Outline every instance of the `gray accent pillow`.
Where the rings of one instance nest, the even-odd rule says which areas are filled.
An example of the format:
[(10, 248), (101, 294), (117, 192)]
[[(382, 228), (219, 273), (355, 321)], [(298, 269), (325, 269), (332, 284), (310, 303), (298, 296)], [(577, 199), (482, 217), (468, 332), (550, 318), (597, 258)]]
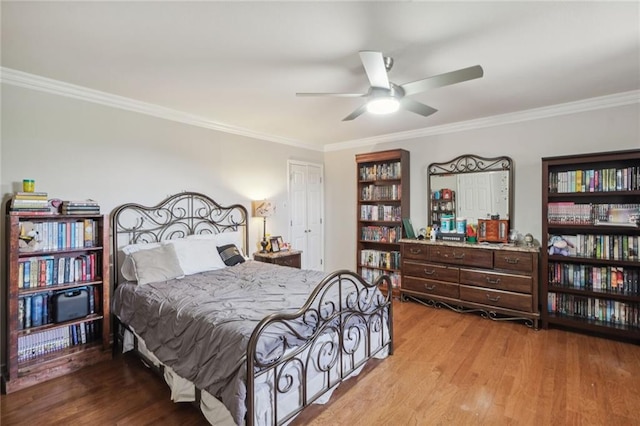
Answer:
[(245, 260), (241, 253), (235, 244), (226, 244), (228, 245), (219, 246), (218, 251), (224, 263), (228, 266), (232, 266), (244, 262)]
[(132, 253), (131, 257), (134, 262), (137, 280), (139, 285), (143, 285), (156, 282), (166, 281), (171, 279), (183, 277), (184, 273), (180, 266), (179, 261), (174, 246), (170, 244), (166, 244), (159, 247)]

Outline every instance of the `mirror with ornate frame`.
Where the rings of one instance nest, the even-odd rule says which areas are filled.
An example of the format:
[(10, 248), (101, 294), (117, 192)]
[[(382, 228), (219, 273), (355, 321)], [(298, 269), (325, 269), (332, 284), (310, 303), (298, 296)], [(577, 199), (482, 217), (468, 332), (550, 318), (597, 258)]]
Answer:
[(433, 163), (428, 166), (427, 173), (427, 223), (431, 226), (436, 225), (440, 226), (443, 217), (465, 218), (468, 223), (478, 223), (478, 219), (497, 218), (510, 220), (510, 226), (513, 227), (514, 210), (513, 205), (513, 163), (510, 157), (505, 156), (492, 158), (487, 158), (469, 154), (457, 157), (450, 161), (442, 163)]

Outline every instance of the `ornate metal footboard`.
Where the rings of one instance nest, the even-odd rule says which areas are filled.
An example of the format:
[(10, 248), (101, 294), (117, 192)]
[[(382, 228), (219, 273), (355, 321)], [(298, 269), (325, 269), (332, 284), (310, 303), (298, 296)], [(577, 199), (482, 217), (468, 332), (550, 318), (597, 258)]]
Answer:
[[(391, 291), (385, 296), (376, 288), (381, 285), (391, 286), (389, 278), (382, 275), (373, 286), (353, 272), (342, 270), (328, 275), (315, 289), (301, 309), (293, 313), (280, 313), (269, 316), (260, 322), (251, 336), (248, 345), (246, 363), (247, 372), (246, 425), (254, 425), (257, 414), (256, 400), (270, 401), (270, 407), (261, 415), (259, 423), (272, 425), (285, 423), (359, 369), (372, 357), (393, 351)], [(203, 194), (186, 192), (172, 196), (152, 207), (131, 203), (117, 207), (111, 214), (112, 236), (113, 240), (112, 267), (116, 287), (121, 279), (120, 268), (124, 259), (120, 250), (126, 244), (155, 243), (196, 234), (242, 232), (245, 254), (248, 246), (248, 217), (246, 209), (241, 205), (222, 206)], [(114, 350), (118, 345), (119, 335), (115, 333)], [(271, 348), (269, 354), (262, 353), (261, 348)], [(120, 330), (119, 324), (114, 324), (114, 330)], [(265, 391), (270, 393), (267, 399), (263, 398)], [(268, 345), (263, 345), (265, 339), (270, 340)], [(196, 397), (201, 392), (196, 389)]]
[[(392, 308), (391, 291), (384, 295), (375, 288), (386, 283), (387, 288), (391, 288), (390, 278), (381, 276), (374, 285), (368, 284), (358, 274), (345, 270), (339, 270), (329, 275), (319, 284), (301, 309), (293, 314), (274, 314), (262, 320), (252, 334), (247, 350), (247, 425), (252, 426), (259, 417), (259, 423), (277, 425), (285, 423), (305, 408), (352, 374), (368, 360), (386, 350), (392, 355), (393, 349)], [(256, 383), (265, 383), (271, 405), (267, 411), (260, 414), (256, 413)], [(278, 334), (280, 341), (280, 351), (267, 357), (259, 352), (261, 339), (273, 339), (274, 334)], [(286, 398), (293, 399), (298, 402), (283, 414), (278, 402)]]

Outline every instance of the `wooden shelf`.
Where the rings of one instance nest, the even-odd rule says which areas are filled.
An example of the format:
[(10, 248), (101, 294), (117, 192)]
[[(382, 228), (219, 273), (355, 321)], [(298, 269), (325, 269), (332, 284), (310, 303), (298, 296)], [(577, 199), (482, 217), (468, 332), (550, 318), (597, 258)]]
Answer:
[[(367, 281), (373, 282), (379, 274), (388, 274), (394, 283), (393, 294), (398, 297), (401, 284), (400, 261), (400, 245), (399, 241), (405, 233), (401, 219), (410, 217), (410, 175), (409, 152), (401, 149), (360, 154), (356, 155), (357, 191), (357, 233), (356, 237), (357, 245), (356, 252), (357, 270)], [(369, 266), (362, 259), (363, 251), (373, 256), (388, 256), (397, 261), (397, 268), (385, 268)], [(365, 229), (373, 234), (383, 235), (388, 241), (370, 240), (364, 238)], [(386, 205), (393, 214), (380, 215), (379, 209), (383, 211)], [(385, 220), (385, 218), (397, 218), (397, 220)]]
[[(110, 358), (110, 296), (109, 233), (107, 216), (91, 214), (86, 215), (35, 214), (27, 212), (9, 212), (9, 203), (7, 203), (6, 230), (6, 271), (7, 293), (6, 305), (7, 319), (7, 363), (2, 375), (2, 391), (7, 393), (16, 391), (68, 373), (103, 360)], [(95, 302), (92, 306), (87, 299), (87, 316), (54, 323), (54, 294), (84, 287), (90, 291), (88, 297)], [(19, 238), (21, 226), (25, 222), (31, 222), (43, 232), (39, 235), (49, 235), (48, 243), (49, 249), (26, 252), (19, 250)], [(50, 302), (37, 318), (40, 325), (32, 326), (25, 320), (27, 313), (32, 320), (36, 314), (28, 311), (26, 305), (38, 294)], [(64, 247), (54, 236), (71, 223), (77, 223), (78, 238), (74, 248)], [(74, 274), (58, 271), (62, 264), (73, 269), (86, 280), (76, 281)], [(29, 278), (33, 286), (25, 287), (25, 271), (28, 266), (32, 274)], [(94, 235), (91, 239), (84, 240), (84, 235)], [(37, 265), (37, 271), (33, 271), (32, 265)], [(58, 285), (63, 280), (69, 281)]]
[[(635, 241), (640, 238), (640, 228), (636, 226), (559, 223), (549, 223), (549, 204), (565, 202), (590, 207), (594, 216), (599, 204), (603, 208), (619, 204), (633, 206), (640, 204), (640, 150), (621, 151), (542, 158), (542, 247), (548, 247), (550, 235), (560, 235), (568, 239), (572, 236), (600, 236), (585, 238), (581, 241), (600, 241), (605, 237), (610, 238), (609, 259), (575, 256), (549, 255), (547, 250), (542, 251), (541, 274), (541, 293), (542, 321), (544, 329), (554, 325), (577, 331), (613, 338), (640, 340), (640, 283), (640, 261), (637, 255), (622, 251), (622, 241)], [(568, 177), (570, 190), (573, 176), (580, 181), (586, 178), (585, 187), (593, 185), (594, 191), (552, 192), (556, 185), (566, 185), (564, 179)], [(611, 283), (611, 271), (624, 276), (623, 280)], [(605, 179), (595, 179), (596, 175), (609, 178), (601, 188), (595, 186), (598, 181), (602, 186)], [(578, 271), (570, 283), (567, 270)], [(615, 291), (621, 281), (625, 288), (624, 292)], [(588, 282), (598, 280), (595, 290)], [(616, 190), (596, 190), (612, 188), (615, 181)], [(590, 252), (578, 249), (578, 254)], [(617, 256), (610, 255), (617, 248)]]

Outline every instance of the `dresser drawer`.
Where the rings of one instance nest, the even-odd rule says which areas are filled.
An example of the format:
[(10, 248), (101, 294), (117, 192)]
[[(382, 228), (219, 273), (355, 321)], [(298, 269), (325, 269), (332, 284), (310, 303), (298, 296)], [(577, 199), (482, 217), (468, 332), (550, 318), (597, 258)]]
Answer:
[(403, 259), (428, 260), (428, 256), (429, 246), (422, 244), (403, 244)]
[(437, 296), (441, 296), (455, 299), (459, 298), (459, 288), (458, 284), (455, 284), (437, 281), (421, 279), (403, 276), (402, 285), (402, 290), (412, 291)]
[(533, 303), (532, 296), (523, 294), (465, 285), (459, 285), (460, 299), (492, 306), (529, 312), (532, 312), (532, 307)]
[(419, 278), (443, 281), (458, 283), (459, 275), (459, 269), (456, 267), (451, 267), (442, 265), (438, 265), (404, 260), (403, 265), (402, 272), (404, 276), (410, 276)]
[(429, 255), (429, 259), (434, 262), (438, 262), (462, 265), (470, 265), (481, 268), (493, 268), (493, 253), (491, 250), (477, 249), (471, 249), (462, 247), (440, 246), (435, 246), (430, 248)]
[(513, 251), (501, 251), (499, 250), (494, 253), (494, 265), (495, 269), (500, 269), (516, 271), (529, 273), (533, 271), (533, 254), (529, 253)]
[(497, 273), (488, 272), (477, 270), (460, 269), (460, 283), (465, 284), (509, 291), (513, 291), (521, 293), (531, 294), (532, 290), (532, 278), (527, 276)]

